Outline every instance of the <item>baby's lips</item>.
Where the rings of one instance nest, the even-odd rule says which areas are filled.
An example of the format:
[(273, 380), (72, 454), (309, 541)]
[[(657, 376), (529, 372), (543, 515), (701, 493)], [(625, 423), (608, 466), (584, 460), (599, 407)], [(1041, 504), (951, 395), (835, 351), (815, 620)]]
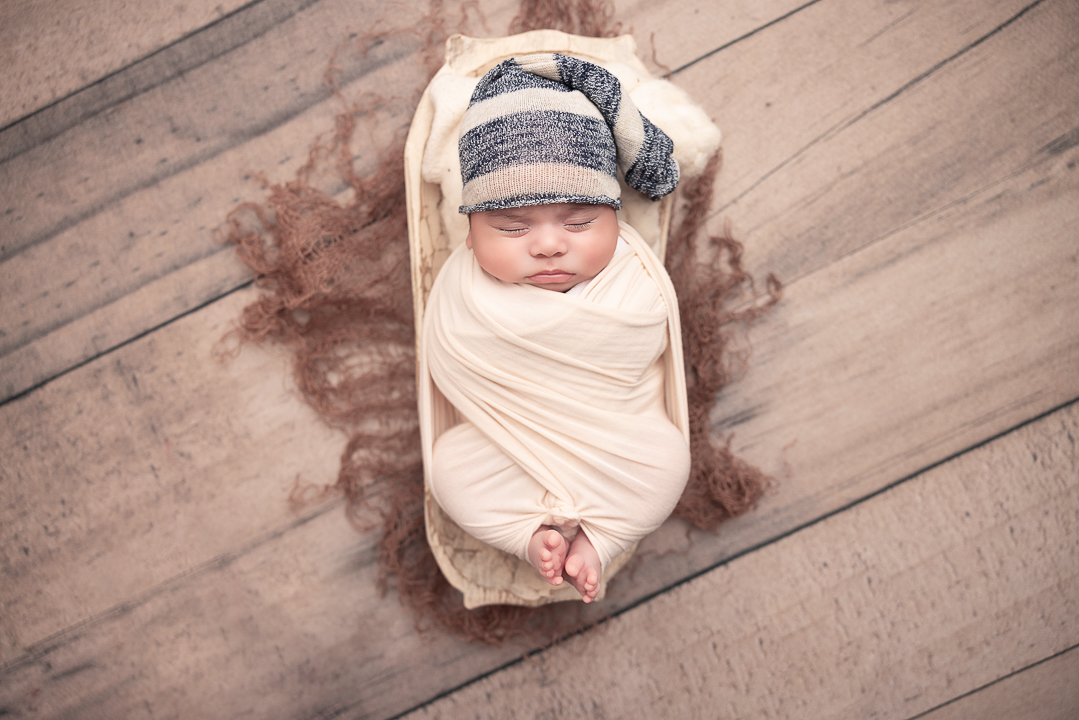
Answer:
[(557, 270), (559, 271), (545, 271), (528, 276), (528, 279), (533, 282), (544, 283), (559, 283), (568, 281), (573, 278), (573, 273)]

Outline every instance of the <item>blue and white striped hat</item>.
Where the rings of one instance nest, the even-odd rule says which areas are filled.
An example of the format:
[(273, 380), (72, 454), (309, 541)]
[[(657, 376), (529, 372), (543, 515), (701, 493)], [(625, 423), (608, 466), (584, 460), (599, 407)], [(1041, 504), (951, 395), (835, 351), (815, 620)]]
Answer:
[(592, 63), (560, 54), (544, 53), (506, 60), (491, 70), (478, 83), (462, 122), (459, 147), (463, 185), (463, 204), (458, 211), (464, 213), (557, 203), (588, 203), (622, 207), (616, 170), (621, 167), (627, 185), (656, 200), (674, 190), (680, 177), (671, 139), (642, 115), (611, 73)]

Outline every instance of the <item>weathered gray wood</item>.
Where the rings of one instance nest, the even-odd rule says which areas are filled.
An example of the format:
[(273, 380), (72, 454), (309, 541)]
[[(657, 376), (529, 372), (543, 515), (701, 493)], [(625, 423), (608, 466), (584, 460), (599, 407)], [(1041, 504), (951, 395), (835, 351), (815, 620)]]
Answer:
[[(990, 424), (987, 427), (976, 423), (967, 432), (951, 438), (939, 438), (930, 431), (925, 434), (929, 439), (947, 439), (948, 443), (934, 450), (938, 453), (938, 458), (974, 443), (986, 435), (997, 432), (1013, 423), (1028, 417), (1029, 413), (1038, 412), (1075, 395), (1067, 395), (1073, 391), (1065, 382), (1054, 396), (1039, 398), (1040, 402), (1033, 407), (1020, 407), (1013, 410), (1014, 415), (998, 418), (996, 424)], [(782, 427), (766, 427), (766, 429), (756, 430), (752, 422), (738, 427), (738, 441), (745, 448), (749, 448), (749, 441), (753, 434), (776, 438), (772, 446), (763, 447), (760, 452), (757, 452), (757, 460), (774, 464), (777, 457), (782, 457), (782, 447), (794, 439), (789, 432), (784, 432)], [(781, 397), (789, 395), (784, 389), (752, 388), (752, 385), (742, 383), (745, 388), (752, 388), (740, 396), (748, 399), (740, 399), (737, 397), (725, 397), (718, 412), (730, 418), (746, 418), (749, 415), (750, 410), (740, 404), (760, 402), (760, 397)], [(808, 354), (794, 342), (790, 335), (775, 335), (775, 351), (766, 344), (767, 340), (759, 344), (759, 353), (757, 353), (757, 363), (765, 363), (769, 355), (785, 355), (787, 358), (796, 358), (806, 359), (813, 356)], [(856, 476), (866, 475), (862, 478), (863, 485), (840, 496), (841, 499), (858, 497), (858, 493), (864, 491), (864, 485), (868, 484), (870, 488), (882, 481), (880, 473), (884, 473), (883, 477), (892, 477), (891, 471), (886, 467), (877, 467), (874, 475), (873, 468), (859, 467)], [(819, 367), (809, 368), (783, 368), (774, 377), (787, 378), (787, 377), (818, 377), (823, 370)], [(874, 395), (872, 386), (846, 383), (840, 389), (846, 389), (852, 398), (857, 398), (865, 392)], [(910, 233), (901, 252), (908, 255), (913, 252), (912, 247), (916, 247), (923, 242), (923, 235)], [(781, 532), (781, 527), (789, 526), (792, 518), (779, 519), (779, 528), (761, 525), (755, 520), (753, 526), (768, 529), (761, 536), (765, 539), (772, 532)], [(853, 271), (836, 271), (841, 273), (831, 277), (828, 291), (833, 291), (832, 286), (842, 286), (844, 282), (843, 272), (864, 273), (869, 271), (861, 268)], [(1013, 312), (1021, 316), (1031, 310), (1022, 304), (1014, 304), (1010, 298), (1007, 301), (1003, 301), (1003, 311), (1011, 307)], [(812, 443), (810, 447), (815, 449), (825, 448), (838, 453), (851, 452), (854, 448), (845, 446), (832, 447), (826, 444)], [(790, 295), (788, 302), (790, 308), (799, 307), (804, 304), (814, 307), (812, 300), (803, 300), (799, 295)], [(818, 506), (801, 506), (802, 516), (793, 519), (794, 521), (804, 521), (812, 516), (811, 514), (819, 510)], [(827, 451), (811, 456), (813, 463), (825, 466), (832, 460)], [(975, 295), (953, 299), (952, 302), (965, 301), (969, 305), (982, 302), (977, 289), (971, 288)], [(829, 356), (820, 360), (824, 367), (837, 363), (845, 366), (850, 362), (841, 357)], [(913, 453), (913, 459), (910, 462), (915, 464), (904, 464), (903, 469), (906, 472), (914, 472), (918, 466), (916, 463), (925, 460), (918, 452)], [(952, 222), (950, 218), (940, 223), (941, 226), (934, 230), (935, 233), (946, 232)], [(971, 247), (972, 254), (979, 245), (969, 237), (959, 247)], [(692, 561), (698, 567), (703, 559), (706, 564), (715, 560), (716, 558), (696, 557)], [(780, 312), (775, 315), (778, 326), (788, 322)], [(1065, 353), (1057, 355), (1065, 367), (1069, 356), (1065, 347)], [(1069, 276), (1065, 274), (1060, 284), (1064, 287), (1075, 286), (1069, 282)], [(831, 344), (838, 341), (832, 336), (824, 335), (822, 342)], [(1055, 308), (1068, 308), (1067, 301), (1055, 301)], [(1067, 335), (1050, 336), (1055, 337), (1063, 343), (1070, 341)], [(1060, 267), (1054, 269), (1058, 272), (1067, 272), (1067, 264), (1060, 264)], [(917, 263), (913, 263), (909, 272), (916, 273), (920, 271)], [(1043, 192), (1052, 190), (1055, 187), (1052, 182), (1044, 187)], [(722, 421), (723, 430), (730, 430), (730, 422)], [(993, 213), (995, 208), (980, 209), (980, 213)], [(878, 125), (875, 131), (871, 126), (867, 132), (883, 133)], [(797, 452), (809, 451), (806, 445), (794, 450)], [(1035, 182), (1052, 179), (1037, 175)], [(1007, 273), (1008, 269), (994, 268), (994, 272)], [(1057, 264), (1057, 259), (1050, 255), (1049, 264)], [(946, 406), (939, 410), (945, 414), (952, 409)], [(949, 284), (957, 283), (958, 277), (946, 281)], [(988, 412), (996, 412), (996, 407), (990, 404)], [(965, 80), (961, 75), (952, 82), (961, 82)], [(839, 331), (848, 331), (845, 326), (839, 324)], [(1045, 213), (1052, 219), (1052, 207)], [(942, 331), (951, 332), (951, 327), (944, 326)], [(894, 293), (902, 293), (902, 288), (894, 288)], [(882, 354), (892, 353), (892, 349), (882, 350)], [(882, 362), (877, 357), (870, 358), (872, 362)], [(679, 571), (692, 571), (692, 565)], [(856, 436), (851, 441), (857, 444), (860, 438)], [(795, 394), (794, 397), (801, 398), (805, 396), (804, 394)], [(888, 417), (890, 411), (882, 413), (883, 417)], [(916, 324), (918, 321), (916, 317), (909, 322)], [(857, 208), (850, 208), (849, 212), (857, 212)], [(823, 167), (828, 167), (827, 161), (821, 163)], [(885, 363), (882, 367), (884, 372), (888, 367)], [(830, 486), (824, 485), (830, 492), (833, 489)], [(106, 315), (111, 322), (114, 316)], [(1007, 242), (1007, 239), (999, 239), (1001, 243)], [(795, 293), (795, 288), (792, 286), (790, 293)], [(906, 330), (906, 326), (901, 326), (901, 332)], [(892, 341), (902, 343), (902, 338)], [(975, 412), (985, 412), (975, 407)], [(1000, 62), (1005, 63), (1009, 60), (1001, 59)], [(788, 506), (800, 507), (796, 503)], [(1028, 341), (1025, 338), (1022, 341), (1025, 345)], [(1001, 279), (1008, 274), (1000, 274)], [(902, 424), (896, 426), (902, 430)], [(119, 597), (111, 601), (120, 601)], [(1055, 381), (1051, 378), (1048, 382), (1051, 383)], [(811, 407), (812, 404), (807, 404), (806, 407)], [(865, 373), (868, 369), (860, 370)], [(755, 377), (769, 377), (760, 375)], [(218, 549), (219, 552), (223, 551), (223, 548)], [(1025, 202), (1034, 202), (1034, 199)], [(1042, 343), (1047, 341), (1041, 338)], [(1002, 56), (1007, 58), (1007, 53)], [(1059, 190), (1055, 192), (1067, 192)], [(673, 576), (676, 580), (678, 575)], [(1038, 272), (1040, 269), (1031, 272)], [(783, 416), (773, 416), (773, 417), (783, 417)], [(902, 437), (897, 433), (897, 437)], [(812, 487), (812, 486), (802, 486), (802, 487)]]
[[(909, 718), (1079, 643), (1079, 565), (1075, 561), (1079, 546), (1079, 408), (1075, 403), (823, 521), (710, 572), (549, 651), (480, 680), (408, 716), (414, 718), (599, 717), (670, 717)], [(974, 713), (955, 717), (1041, 717), (1036, 714)], [(1076, 710), (1074, 689), (1057, 687), (1053, 699), (1072, 698), (1070, 711)]]
[(1072, 720), (1079, 714), (1079, 647), (1074, 647), (1065, 652), (1007, 677), (918, 717), (918, 720), (967, 720), (971, 718), (982, 720), (1011, 720), (1017, 718), (1028, 720)]
[[(10, 211), (2, 222), (6, 260), (0, 267), (0, 281), (5, 302), (18, 310), (0, 325), (0, 371), (6, 398), (238, 286), (248, 278), (229, 250), (216, 242), (212, 233), (238, 201), (262, 197), (263, 191), (249, 173), (266, 169), (271, 180), (288, 180), (306, 157), (310, 140), (332, 126), (333, 115), (341, 109), (320, 81), (331, 50), (345, 34), (328, 3), (321, 3), (322, 25), (312, 29), (302, 15), (234, 51), (89, 120), (55, 139), (0, 165), (0, 193)], [(351, 92), (420, 84), (424, 76), (414, 57), (418, 39), (406, 34), (373, 50), (367, 60), (342, 61), (351, 75), (363, 78)], [(152, 304), (137, 296), (145, 287), (158, 300)]]
[(284, 353), (247, 348), (232, 362), (215, 363), (213, 350), (252, 294), (251, 290), (234, 295), (0, 408), (0, 446), (5, 460), (0, 465), (0, 507), (4, 508), (0, 598), (3, 614), (0, 662), (10, 662), (30, 647), (90, 619), (99, 618), (267, 535), (294, 522), (285, 498), (297, 476), (311, 483), (333, 483), (345, 436), (324, 426), (292, 390)]
[[(753, 355), (748, 373), (719, 396), (713, 414), (717, 434), (733, 434), (733, 448), (780, 479), (782, 489), (751, 516), (731, 521), (717, 537), (695, 533), (688, 549), (679, 527), (667, 525), (643, 549), (685, 549), (639, 571), (640, 582), (661, 587), (824, 514), (1079, 396), (1079, 338), (1070, 319), (1079, 305), (1079, 184), (1076, 149), (1060, 142), (1047, 152), (1045, 137), (1032, 132), (1022, 150), (1010, 144), (987, 153), (1015, 157), (1011, 173), (985, 174), (965, 152), (952, 161), (974, 163), (976, 177), (961, 181), (982, 189), (926, 214), (920, 222), (904, 222), (863, 238), (852, 220), (845, 235), (806, 238), (788, 247), (790, 255), (805, 257), (825, 243), (865, 243), (867, 247), (786, 286), (784, 301), (753, 330)], [(951, 116), (971, 117), (964, 99), (988, 83), (1002, 90), (999, 104), (987, 100), (976, 108), (987, 128), (998, 124), (989, 118), (1025, 116), (1024, 103), (994, 79), (1013, 71), (1033, 99), (1058, 97), (1072, 109), (1051, 105), (1042, 114), (1046, 136), (1059, 136), (1056, 128), (1079, 125), (1079, 90), (1066, 79), (1079, 71), (1074, 35), (1058, 13), (1067, 3), (1057, 3), (1033, 12), (899, 98), (888, 113), (873, 113), (825, 142), (759, 190), (783, 206), (782, 198), (844, 182), (844, 186), (788, 210), (790, 233), (801, 233), (797, 217), (809, 224), (839, 217), (863, 218), (867, 227), (920, 190), (907, 184), (905, 169), (911, 141), (934, 136), (930, 129)], [(836, 167), (862, 167), (871, 158), (875, 173), (866, 168), (866, 184), (898, 189), (875, 197), (862, 195), (857, 180), (836, 176)], [(748, 238), (750, 262), (762, 247), (777, 258), (790, 236), (756, 231)], [(951, 136), (954, 147), (964, 151), (968, 138), (984, 133), (977, 123)], [(950, 164), (947, 140), (936, 141), (938, 167)], [(1048, 66), (1060, 81), (1050, 89), (1036, 82)], [(1034, 43), (1058, 65), (1035, 55), (1020, 61)], [(888, 153), (866, 142), (866, 138), (887, 138)], [(818, 216), (818, 205), (833, 205), (827, 217)], [(908, 121), (925, 117), (927, 128)], [(1019, 371), (1015, 361), (1032, 363)]]
[[(1042, 406), (1075, 396), (1076, 337), (1042, 309), (1051, 305), (1063, 318), (1079, 307), (1073, 244), (1038, 241), (1074, 224), (1075, 179), (1043, 164), (941, 218), (906, 230), (789, 286), (786, 300), (755, 334), (758, 360), (749, 375), (725, 396), (729, 408), (763, 407), (733, 426), (751, 458), (770, 462), (786, 457), (792, 474), (759, 512), (729, 525), (716, 540), (701, 537), (686, 555), (645, 561), (636, 577), (616, 584), (609, 609), (623, 606), (703, 568), (798, 527), (1038, 412)], [(276, 468), (288, 454), (266, 453), (279, 439), (236, 441), (252, 430), (240, 418), (212, 422), (239, 392), (245, 398), (272, 385), (273, 368), (245, 369), (237, 375), (257, 383), (230, 390), (209, 364), (200, 371), (197, 354), (183, 359), (183, 373), (172, 354), (202, 338), (204, 352), (241, 303), (231, 297), (166, 328), (4, 407), (6, 424), (25, 413), (32, 419), (20, 438), (39, 430), (45, 438), (87, 437), (109, 449), (150, 446), (148, 421), (134, 438), (124, 425), (109, 431), (47, 431), (81, 403), (52, 394), (81, 392), (87, 406), (113, 385), (91, 376), (116, 368), (159, 367), (184, 380), (146, 412), (147, 420), (185, 406), (177, 396), (192, 394), (199, 420), (174, 421), (194, 432), (190, 444), (231, 462), (215, 474), (207, 461), (192, 456), (200, 471), (184, 475), (193, 490), (188, 504), (140, 502), (137, 513), (116, 512), (134, 485), (112, 480), (66, 499), (95, 517), (79, 517), (63, 547), (30, 560), (10, 559), (19, 571), (78, 577), (71, 586), (96, 603), (96, 610), (53, 594), (64, 589), (47, 578), (19, 583), (20, 597), (5, 597), (7, 607), (21, 606), (20, 623), (37, 628), (41, 641), (17, 639), (33, 649), (13, 658), (7, 676), (17, 703), (55, 674), (72, 683), (69, 699), (106, 712), (126, 708), (164, 676), (182, 678), (191, 703), (215, 693), (213, 683), (226, 667), (239, 667), (235, 687), (255, 687), (285, 703), (281, 682), (302, 674), (299, 666), (330, 667), (317, 648), (335, 647), (339, 627), (351, 617), (375, 617), (380, 628), (408, 625), (393, 600), (367, 600), (332, 582), (304, 584), (334, 635), (317, 635), (280, 671), (270, 628), (259, 624), (259, 640), (242, 664), (245, 649), (224, 638), (183, 651), (182, 665), (152, 649), (181, 633), (204, 639), (216, 634), (213, 617), (189, 613), (222, 588), (214, 557), (230, 556), (246, 543), (238, 537), (219, 538), (216, 526), (249, 538), (288, 527), (281, 486), (296, 471)], [(428, 647), (406, 631), (392, 636), (367, 634), (363, 651), (353, 647), (334, 694), (320, 685), (323, 702), (342, 703), (356, 716), (385, 717), (499, 665), (514, 653), (463, 647), (443, 638)], [(345, 551), (330, 543), (305, 545), (286, 532), (279, 543), (260, 545), (239, 558), (258, 553), (269, 580), (253, 574), (245, 579), (270, 594), (288, 572), (279, 568), (315, 566)], [(16, 463), (49, 462), (50, 470), (27, 470), (21, 483), (5, 482), (0, 487), (34, 488), (33, 478), (67, 476), (87, 451), (31, 450)], [(145, 668), (162, 664), (167, 668), (122, 690), (121, 660), (107, 654), (109, 643), (129, 633)], [(33, 523), (53, 493), (44, 488), (16, 515), (40, 548), (58, 542)], [(121, 450), (100, 454), (114, 463), (117, 478), (146, 476), (146, 461)], [(171, 537), (201, 536), (200, 556), (180, 559), (191, 575), (177, 577)], [(151, 615), (175, 624), (121, 620), (134, 598), (152, 598)], [(249, 476), (237, 489), (233, 475), (247, 464), (278, 479), (269, 490)], [(118, 396), (93, 408), (98, 417), (125, 417), (130, 398)], [(162, 571), (159, 577), (130, 574), (130, 553)], [(275, 610), (259, 603), (251, 617), (304, 616), (304, 610)], [(1018, 231), (1028, 238), (1031, 251), (1021, 258), (1007, 254)], [(879, 296), (898, 298), (879, 317), (863, 312)], [(979, 255), (977, 279), (949, 260)], [(317, 446), (302, 423), (289, 427), (303, 447)], [(676, 526), (668, 526), (651, 548), (680, 537)], [(1007, 294), (994, 289), (1014, 287), (1034, 277), (1038, 282)], [(258, 490), (261, 504), (237, 517)], [(179, 690), (163, 690), (164, 700), (178, 703)], [(100, 672), (64, 674), (88, 664)], [(38, 587), (54, 588), (45, 599), (35, 596)], [(1021, 322), (1029, 317), (1046, 317), (1048, 324)], [(917, 336), (927, 349), (908, 347)], [(924, 371), (935, 382), (915, 382)], [(331, 512), (317, 523), (338, 522)], [(342, 533), (335, 542), (359, 542)], [(928, 354), (936, 364), (913, 362)], [(31, 400), (44, 405), (26, 413)], [(84, 534), (81, 527), (108, 528)], [(118, 548), (115, 537), (131, 539)]]
[(0, 76), (0, 129), (71, 94), (96, 83), (132, 63), (155, 53), (185, 36), (229, 15), (242, 6), (245, 0), (196, 0), (185, 2), (134, 3), (101, 1), (90, 4), (69, 0), (54, 0), (48, 4), (25, 0), (10, 0), (0, 5), (0, 65), (6, 69)]
[[(347, 716), (387, 717), (503, 664), (516, 650), (487, 651), (440, 638), (423, 645), (393, 598), (378, 601), (371, 590), (370, 536), (349, 531), (336, 508), (315, 509), (308, 523), (289, 514), (283, 496), (297, 471), (314, 482), (332, 478), (342, 439), (319, 426), (285, 388), (282, 358), (249, 348), (234, 365), (213, 366), (208, 351), (250, 292), (203, 308), (0, 408), (2, 552), (3, 707), (86, 717), (176, 712), (186, 716), (235, 716), (249, 707), (270, 708), (260, 716), (310, 716), (337, 707)], [(838, 241), (859, 249), (836, 262), (817, 256), (789, 284), (786, 299), (753, 335), (757, 350), (750, 374), (724, 394), (715, 419), (746, 455), (781, 474), (785, 458), (791, 472), (759, 512), (726, 527), (717, 539), (698, 536), (687, 554), (645, 560), (637, 574), (617, 584), (607, 609), (615, 610), (826, 514), (1078, 395), (1076, 329), (1069, 321), (1079, 307), (1076, 261), (1076, 151), (1058, 127), (1076, 127), (1073, 37), (1065, 3), (1047, 1), (878, 109), (816, 143), (724, 214), (767, 219), (767, 203), (748, 204), (757, 192), (777, 194), (776, 207), (813, 219), (816, 210), (805, 189), (841, 185), (836, 166), (863, 168), (876, 187), (899, 187), (893, 195), (821, 194), (839, 213), (873, 222), (894, 203), (922, 210), (865, 241), (851, 222)], [(934, 144), (936, 169), (962, 162), (972, 167), (964, 194), (912, 199), (919, 186), (904, 185), (906, 154), (952, 115), (977, 111), (980, 119)], [(1009, 169), (949, 151), (983, 128), (1011, 127), (980, 148)], [(754, 228), (750, 259), (763, 247), (778, 253), (790, 237)], [(648, 544), (654, 550), (683, 547), (681, 530), (672, 523)], [(776, 44), (738, 62), (780, 57), (790, 38), (777, 34)], [(992, 89), (1000, 100), (967, 105), (962, 96)], [(1015, 80), (1028, 102), (1010, 96), (1002, 76)], [(707, 60), (724, 73), (733, 48)], [(835, 26), (850, 9), (833, 5)]]
[(621, 23), (621, 31), (636, 36), (640, 55), (656, 74), (664, 74), (706, 57), (741, 39), (769, 28), (819, 1), (815, 0), (761, 0), (757, 2), (737, 2), (723, 3), (634, 0), (614, 0), (615, 20)]
[(375, 589), (374, 554), (370, 535), (356, 536), (337, 504), (307, 522), (301, 520), (252, 541), (239, 552), (217, 558), (191, 573), (29, 649), (27, 659), (5, 666), (0, 687), (0, 707), (15, 716), (101, 718), (158, 717), (237, 718), (390, 717), (427, 698), (460, 668), (469, 668), (458, 682), (474, 676), (477, 657), (498, 665), (520, 656), (519, 650), (482, 651), (441, 635), (424, 640), (416, 634), (411, 619), (393, 598), (380, 599)]
[[(167, 81), (156, 84), (124, 102), (117, 101), (63, 133), (38, 144), (4, 163), (4, 257), (38, 244), (142, 189), (156, 184), (284, 124), (331, 95), (322, 78), (333, 49), (348, 37), (342, 22), (353, 13), (381, 14), (378, 0), (363, 5), (323, 2), (278, 24), (251, 41), (234, 48), (212, 48), (194, 55), (206, 61)], [(344, 81), (351, 81), (417, 50), (419, 38), (401, 35), (396, 41), (379, 45), (365, 59), (347, 51), (340, 54)], [(413, 25), (417, 14), (399, 6), (396, 13), (387, 15), (388, 29)], [(268, 171), (282, 158), (272, 155), (266, 158)], [(297, 138), (303, 148), (313, 138)]]
[[(748, 264), (757, 275), (770, 271), (789, 281), (900, 228), (928, 217), (1046, 157), (1046, 147), (1074, 131), (1076, 94), (1066, 78), (1076, 72), (1074, 38), (1079, 22), (1069, 4), (1009, 0), (991, 3), (884, 3), (818, 3), (726, 51), (717, 65), (697, 64), (678, 76), (724, 128), (724, 167), (717, 192), (717, 212), (712, 227), (718, 232), (727, 218), (749, 238)], [(986, 57), (996, 76), (991, 82), (979, 66)], [(826, 173), (820, 171), (825, 155), (836, 158)], [(999, 34), (1015, 38), (1000, 46)], [(918, 97), (916, 109), (906, 98)]]
[[(40, 245), (26, 249), (0, 265), (4, 297), (19, 311), (4, 323), (0, 362), (3, 396), (10, 397), (174, 317), (238, 287), (251, 277), (236, 259), (233, 250), (218, 243), (212, 233), (238, 201), (261, 198), (263, 190), (246, 172), (272, 157), (282, 175), (292, 172), (306, 159), (306, 144), (328, 126), (337, 107), (333, 101), (326, 101), (287, 126), (207, 162), (196, 164), (189, 172), (162, 179), (113, 204)], [(389, 68), (386, 75), (373, 74), (372, 83), (391, 82), (399, 77)], [(66, 259), (62, 265), (54, 265), (57, 257)], [(86, 238), (101, 239), (100, 245)]]

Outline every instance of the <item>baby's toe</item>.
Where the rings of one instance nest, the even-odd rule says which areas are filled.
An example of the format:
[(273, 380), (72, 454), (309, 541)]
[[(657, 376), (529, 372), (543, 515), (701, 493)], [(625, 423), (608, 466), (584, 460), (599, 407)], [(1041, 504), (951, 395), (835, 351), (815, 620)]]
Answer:
[(563, 536), (557, 530), (551, 530), (544, 536), (544, 543), (546, 547), (553, 551), (558, 549), (564, 540)]

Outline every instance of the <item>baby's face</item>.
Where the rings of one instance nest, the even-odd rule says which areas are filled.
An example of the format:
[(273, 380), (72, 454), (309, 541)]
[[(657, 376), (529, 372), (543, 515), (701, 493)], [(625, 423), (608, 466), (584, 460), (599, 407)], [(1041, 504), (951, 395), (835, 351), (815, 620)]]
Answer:
[(562, 293), (577, 284), (593, 278), (611, 261), (617, 244), (619, 229), (614, 209), (605, 205), (571, 204), (551, 204), (474, 213), (470, 217), (471, 228), (465, 242), (473, 251), (480, 265), (487, 273), (505, 282), (527, 284)]

